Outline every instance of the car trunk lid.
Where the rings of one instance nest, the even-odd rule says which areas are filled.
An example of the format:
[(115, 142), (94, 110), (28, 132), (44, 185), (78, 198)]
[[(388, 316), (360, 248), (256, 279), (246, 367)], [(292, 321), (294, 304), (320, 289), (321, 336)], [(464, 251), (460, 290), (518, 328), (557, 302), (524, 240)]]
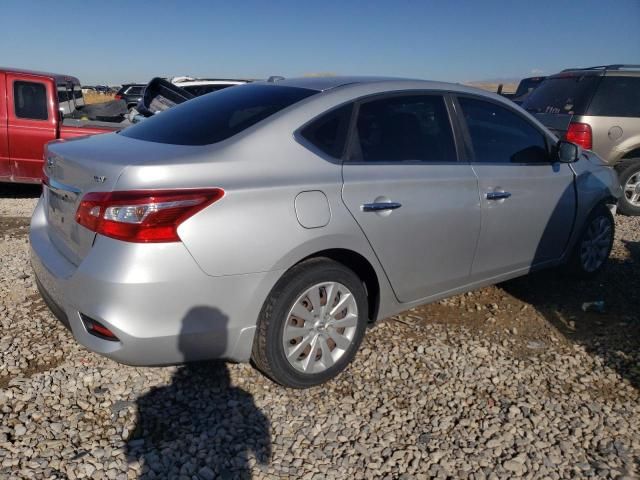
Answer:
[(116, 190), (116, 185), (122, 173), (127, 167), (151, 163), (161, 165), (176, 158), (188, 156), (188, 147), (178, 147), (136, 140), (117, 134), (105, 134), (62, 142), (54, 142), (48, 145), (45, 156), (43, 196), (50, 240), (62, 254), (74, 265), (78, 265), (88, 253), (93, 245), (96, 234), (75, 221), (75, 215), (83, 196), (90, 192), (106, 192)]

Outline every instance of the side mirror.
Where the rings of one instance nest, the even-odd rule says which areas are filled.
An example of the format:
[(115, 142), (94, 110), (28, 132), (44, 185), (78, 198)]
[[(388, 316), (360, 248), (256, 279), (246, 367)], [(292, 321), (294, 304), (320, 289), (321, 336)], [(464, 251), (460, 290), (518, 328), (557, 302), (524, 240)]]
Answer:
[(576, 144), (569, 142), (565, 140), (559, 140), (556, 148), (557, 152), (558, 161), (562, 163), (573, 163), (578, 160), (579, 148)]

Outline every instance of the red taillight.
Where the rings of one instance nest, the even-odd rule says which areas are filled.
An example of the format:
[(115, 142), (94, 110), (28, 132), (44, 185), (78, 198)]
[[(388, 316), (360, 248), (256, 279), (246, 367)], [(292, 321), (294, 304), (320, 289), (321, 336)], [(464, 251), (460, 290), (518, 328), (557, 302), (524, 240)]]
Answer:
[(119, 100), (123, 98), (121, 94), (116, 94), (114, 97), (114, 99)]
[(87, 332), (105, 340), (114, 341), (119, 341), (118, 337), (109, 329), (103, 325), (99, 322), (81, 313), (80, 314), (81, 319), (87, 331)]
[(565, 136), (566, 140), (579, 145), (583, 148), (590, 150), (592, 147), (592, 130), (589, 124), (573, 122), (569, 124), (567, 132)]
[(225, 194), (221, 188), (205, 189), (154, 191), (100, 192), (89, 193), (84, 196), (76, 213), (76, 222), (97, 233), (116, 239), (130, 242), (143, 243), (175, 242), (180, 241), (177, 231), (179, 225), (193, 215), (221, 198)]

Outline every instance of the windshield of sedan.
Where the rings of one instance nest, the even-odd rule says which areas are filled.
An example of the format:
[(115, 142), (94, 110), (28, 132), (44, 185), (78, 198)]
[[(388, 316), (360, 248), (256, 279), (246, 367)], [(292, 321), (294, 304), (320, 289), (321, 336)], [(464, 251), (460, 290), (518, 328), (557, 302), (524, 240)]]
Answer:
[(215, 143), (231, 137), (279, 111), (316, 93), (316, 90), (263, 84), (249, 84), (222, 90), (193, 99), (158, 114), (136, 125), (120, 131), (122, 135), (131, 138), (159, 143), (182, 145), (206, 145)]

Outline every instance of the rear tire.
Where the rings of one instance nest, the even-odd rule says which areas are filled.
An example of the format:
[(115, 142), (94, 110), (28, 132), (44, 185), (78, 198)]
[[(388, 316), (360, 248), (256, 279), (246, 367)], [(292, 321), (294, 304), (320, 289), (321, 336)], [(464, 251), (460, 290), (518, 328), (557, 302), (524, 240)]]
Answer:
[(336, 376), (347, 367), (355, 355), (363, 338), (368, 319), (368, 302), (363, 282), (355, 273), (340, 263), (324, 258), (314, 258), (301, 263), (286, 272), (270, 293), (259, 316), (252, 352), (252, 362), (262, 373), (283, 386), (294, 388), (306, 388), (323, 383)]
[(580, 237), (574, 246), (572, 254), (567, 266), (570, 274), (577, 277), (587, 279), (594, 277), (603, 269), (607, 262), (612, 249), (615, 233), (615, 223), (613, 215), (609, 209), (605, 204), (600, 204), (590, 213), (585, 223)]
[(618, 210), (623, 214), (629, 216), (640, 216), (640, 159), (632, 159), (628, 162), (625, 162), (618, 167), (618, 173), (623, 192), (618, 204)]

